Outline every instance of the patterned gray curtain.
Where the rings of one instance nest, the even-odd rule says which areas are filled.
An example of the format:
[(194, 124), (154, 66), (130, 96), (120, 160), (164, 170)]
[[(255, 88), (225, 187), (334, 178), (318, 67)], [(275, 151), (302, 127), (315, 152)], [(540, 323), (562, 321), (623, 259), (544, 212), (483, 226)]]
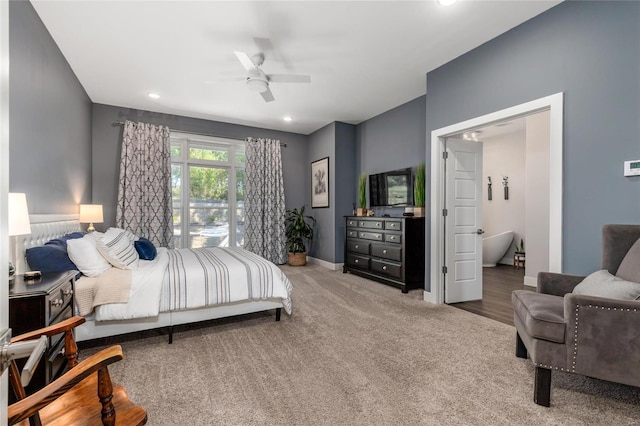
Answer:
[(138, 236), (145, 237), (158, 246), (173, 248), (173, 238), (171, 176), (170, 134), (169, 127), (126, 121), (124, 127), (121, 157), (119, 187), (116, 222), (117, 227), (128, 230)]
[(246, 146), (245, 181), (245, 225), (244, 248), (265, 258), (277, 264), (283, 264), (287, 262), (285, 227), (284, 221), (285, 215), (285, 203), (280, 142), (277, 140), (248, 138)]

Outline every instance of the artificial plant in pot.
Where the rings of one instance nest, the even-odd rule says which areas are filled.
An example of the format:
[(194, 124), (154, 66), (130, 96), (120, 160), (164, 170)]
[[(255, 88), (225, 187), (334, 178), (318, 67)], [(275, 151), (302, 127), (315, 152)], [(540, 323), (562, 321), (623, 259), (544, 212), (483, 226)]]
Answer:
[(359, 177), (358, 186), (358, 203), (357, 216), (367, 216), (366, 201), (366, 192), (367, 176), (364, 174)]
[(413, 211), (415, 216), (424, 217), (425, 215), (425, 175), (426, 167), (424, 162), (417, 167), (415, 179), (414, 192), (414, 207)]
[(307, 247), (305, 242), (310, 244), (313, 239), (314, 233), (314, 227), (316, 223), (315, 218), (304, 215), (305, 207), (304, 204), (299, 210), (296, 208), (286, 210), (285, 221), (285, 231), (288, 254), (288, 263), (293, 266), (302, 266), (306, 264), (306, 259)]

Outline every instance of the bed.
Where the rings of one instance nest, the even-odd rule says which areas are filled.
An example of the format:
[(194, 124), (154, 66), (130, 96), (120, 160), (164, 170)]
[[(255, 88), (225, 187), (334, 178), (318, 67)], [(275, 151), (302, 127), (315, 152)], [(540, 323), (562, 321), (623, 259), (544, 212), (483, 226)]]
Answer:
[[(281, 311), (291, 312), (291, 284), (284, 273), (275, 265), (256, 255), (238, 248), (217, 249), (204, 253), (192, 250), (187, 253), (195, 257), (188, 259), (183, 258), (184, 252), (158, 248), (158, 259), (167, 257), (167, 269), (191, 269), (190, 264), (202, 263), (204, 257), (212, 258), (212, 262), (222, 264), (222, 272), (213, 273), (231, 278), (224, 290), (211, 289), (211, 277), (199, 286), (187, 275), (176, 275), (171, 283), (168, 271), (162, 277), (161, 294), (156, 316), (146, 311), (141, 318), (130, 312), (136, 300), (144, 300), (145, 288), (132, 283), (129, 299), (126, 304), (107, 304), (99, 306), (90, 314), (85, 313), (86, 322), (76, 329), (76, 341), (83, 341), (139, 331), (164, 328), (168, 333), (170, 344), (173, 338), (174, 326), (213, 319), (258, 312), (275, 310), (276, 321), (280, 321)], [(16, 238), (16, 253), (24, 254), (27, 249), (44, 245), (47, 241), (81, 230), (77, 215), (30, 215), (32, 234)], [(16, 271), (22, 273), (30, 269), (24, 256), (17, 256)], [(93, 279), (82, 276), (76, 281), (76, 300), (83, 287)], [(271, 282), (256, 284), (255, 279), (260, 276), (270, 276)], [(246, 271), (240, 274), (231, 269), (233, 261)], [(246, 281), (242, 285), (249, 290), (236, 290), (236, 281)], [(208, 305), (201, 306), (192, 302), (203, 298)], [(159, 277), (145, 271), (138, 274), (150, 277)], [(155, 279), (147, 279), (146, 285), (152, 285)], [(74, 310), (79, 313), (77, 302)], [(189, 293), (190, 297), (184, 297), (184, 293)]]

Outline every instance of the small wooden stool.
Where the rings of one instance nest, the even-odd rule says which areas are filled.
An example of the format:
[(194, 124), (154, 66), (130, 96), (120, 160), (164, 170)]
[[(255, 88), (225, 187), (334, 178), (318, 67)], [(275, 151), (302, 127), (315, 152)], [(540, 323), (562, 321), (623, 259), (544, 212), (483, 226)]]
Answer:
[(521, 269), (519, 268), (525, 269), (525, 253), (515, 253), (514, 255), (514, 259), (513, 263), (514, 269)]

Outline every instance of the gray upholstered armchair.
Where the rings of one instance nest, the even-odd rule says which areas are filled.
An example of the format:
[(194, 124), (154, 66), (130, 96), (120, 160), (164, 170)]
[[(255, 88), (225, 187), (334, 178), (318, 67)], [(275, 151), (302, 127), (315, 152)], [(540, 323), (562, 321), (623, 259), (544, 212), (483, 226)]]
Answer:
[[(535, 366), (534, 400), (538, 405), (549, 406), (550, 396), (551, 374), (553, 370), (573, 373), (634, 386), (640, 386), (640, 300), (623, 300), (572, 293), (576, 287), (585, 277), (565, 274), (539, 273), (536, 292), (517, 290), (513, 292), (514, 322), (516, 329), (516, 356), (522, 358), (530, 357)], [(631, 289), (640, 279), (629, 278), (640, 273), (640, 242), (635, 244), (640, 237), (640, 225), (605, 225), (602, 232), (603, 238), (602, 268), (613, 275), (622, 275), (623, 268), (627, 276), (610, 278), (616, 281), (614, 286), (609, 287), (609, 281), (600, 285), (607, 297), (609, 289), (618, 289), (620, 282)], [(630, 297), (626, 293), (624, 297), (636, 298), (635, 294)]]

